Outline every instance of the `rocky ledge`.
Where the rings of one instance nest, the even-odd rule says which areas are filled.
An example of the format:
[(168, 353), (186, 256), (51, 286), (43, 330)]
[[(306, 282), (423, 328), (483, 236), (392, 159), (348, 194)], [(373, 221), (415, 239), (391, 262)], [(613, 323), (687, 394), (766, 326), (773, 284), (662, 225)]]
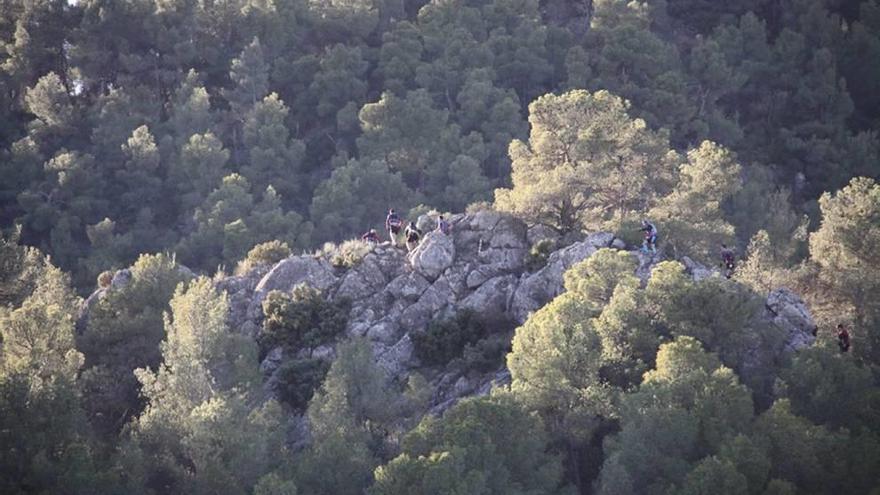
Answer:
[[(431, 321), (448, 317), (466, 307), (481, 313), (501, 315), (519, 323), (563, 291), (563, 273), (574, 264), (587, 258), (601, 248), (626, 249), (625, 244), (611, 233), (595, 233), (581, 237), (550, 254), (545, 265), (533, 272), (526, 269), (526, 260), (530, 246), (539, 240), (549, 238), (562, 243), (551, 230), (541, 227), (528, 228), (524, 223), (508, 215), (484, 209), (474, 214), (452, 216), (452, 233), (447, 235), (434, 231), (426, 233), (419, 247), (410, 253), (386, 243), (377, 245), (351, 268), (334, 267), (326, 257), (311, 255), (292, 256), (270, 267), (257, 268), (244, 275), (228, 277), (217, 282), (217, 287), (228, 294), (230, 305), (229, 324), (234, 330), (256, 337), (262, 322), (262, 301), (271, 290), (289, 291), (301, 282), (319, 288), (329, 299), (346, 297), (352, 302), (346, 334), (366, 336), (372, 344), (378, 362), (395, 379), (403, 379), (413, 370), (422, 366), (414, 354), (411, 336), (426, 329)], [(767, 297), (765, 319), (784, 330), (786, 341), (769, 358), (812, 344), (816, 327), (801, 297), (785, 289), (776, 289)], [(509, 381), (509, 374), (502, 368), (489, 373), (463, 375), (461, 371), (438, 370), (428, 377), (434, 389), (433, 404), (435, 410), (443, 410), (460, 397), (488, 392), (492, 383)], [(280, 348), (269, 353), (261, 366), (270, 393), (275, 372), (284, 357)], [(638, 276), (645, 280), (662, 254), (650, 257), (631, 251), (639, 260)], [(688, 271), (696, 280), (711, 275), (712, 271), (690, 260), (683, 260)], [(311, 356), (331, 359), (334, 355), (333, 345), (312, 350)], [(115, 279), (108, 291), (125, 284)], [(431, 223), (424, 217), (419, 224)]]

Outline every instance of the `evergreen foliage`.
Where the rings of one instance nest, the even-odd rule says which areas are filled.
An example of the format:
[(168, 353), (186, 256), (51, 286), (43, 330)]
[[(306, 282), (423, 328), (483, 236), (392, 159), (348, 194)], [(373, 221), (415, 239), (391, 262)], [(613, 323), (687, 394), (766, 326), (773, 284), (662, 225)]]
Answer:
[[(590, 0), (579, 2), (524, 0), (326, 0), (124, 1), (3, 0), (0, 14), (0, 492), (14, 494), (361, 494), (728, 493), (732, 494), (875, 493), (880, 489), (880, 185), (880, 3), (876, 0)], [(231, 286), (249, 283), (268, 266), (298, 252), (318, 252), (342, 275), (374, 249), (352, 237), (382, 225), (386, 212), (476, 212), (488, 203), (523, 221), (557, 230), (559, 248), (595, 231), (610, 231), (631, 247), (641, 243), (640, 221), (647, 218), (660, 229), (659, 249), (649, 264), (626, 250), (602, 249), (564, 273), (564, 290), (512, 332), (494, 316), (462, 312), (378, 354), (364, 337), (341, 338), (351, 307), (307, 286), (269, 294), (257, 308), (215, 290), (227, 270), (243, 277), (223, 280)], [(761, 350), (783, 348), (785, 335), (767, 320), (766, 296), (784, 286), (803, 296), (819, 326), (816, 343), (781, 360), (759, 359)], [(684, 257), (715, 267), (722, 241), (737, 252), (734, 277), (692, 277)], [(454, 391), (503, 377), (504, 360), (511, 380), (485, 397), (448, 401)], [(390, 383), (382, 366), (409, 352), (426, 367)], [(520, 249), (530, 272), (544, 267), (553, 241)], [(252, 332), (230, 327), (239, 311), (263, 310), (263, 327)], [(837, 324), (848, 329), (853, 344), (847, 353), (835, 345)], [(471, 239), (456, 231), (455, 249), (470, 250)], [(281, 364), (258, 360), (281, 346)], [(449, 277), (457, 296), (470, 289)]]
[(263, 349), (269, 349), (279, 345), (291, 350), (312, 349), (331, 340), (343, 331), (347, 322), (349, 303), (343, 300), (327, 301), (319, 290), (305, 284), (301, 284), (294, 288), (289, 295), (278, 291), (271, 291), (263, 302), (264, 324), (259, 339)]

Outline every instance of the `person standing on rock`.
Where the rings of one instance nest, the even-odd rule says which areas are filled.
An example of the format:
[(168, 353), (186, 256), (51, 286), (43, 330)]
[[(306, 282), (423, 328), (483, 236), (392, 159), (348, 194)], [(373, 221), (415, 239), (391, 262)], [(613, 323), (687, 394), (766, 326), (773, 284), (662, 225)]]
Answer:
[(445, 220), (443, 215), (438, 216), (438, 222), (437, 229), (441, 232), (446, 235), (450, 235), (451, 228), (450, 224)]
[(850, 337), (849, 333), (846, 329), (843, 324), (837, 324), (837, 333), (838, 345), (841, 352), (845, 353), (849, 351), (850, 347)]
[(405, 231), (406, 243), (407, 250), (411, 252), (416, 247), (418, 246), (421, 236), (421, 232), (416, 225), (415, 222), (410, 222)]
[(385, 225), (390, 237), (392, 245), (396, 247), (397, 235), (399, 235), (402, 224), (402, 220), (392, 207), (386, 217)]

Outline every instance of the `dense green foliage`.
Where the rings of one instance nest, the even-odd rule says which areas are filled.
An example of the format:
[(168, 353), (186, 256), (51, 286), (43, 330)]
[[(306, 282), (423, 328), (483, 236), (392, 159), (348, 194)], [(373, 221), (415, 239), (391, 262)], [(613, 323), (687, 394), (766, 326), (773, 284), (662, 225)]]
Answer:
[[(419, 0), (414, 2), (351, 0), (0, 0), (0, 492), (14, 494), (550, 494), (808, 494), (880, 492), (880, 13), (879, 0)], [(215, 288), (226, 272), (246, 275), (300, 252), (316, 252), (340, 273), (357, 265), (374, 247), (352, 238), (381, 224), (390, 206), (412, 219), (427, 211), (459, 212), (490, 207), (563, 234), (558, 241), (539, 241), (526, 256), (530, 272), (544, 267), (550, 251), (586, 231), (610, 230), (631, 246), (641, 243), (640, 220), (648, 218), (660, 228), (660, 251), (645, 281), (636, 278), (637, 259), (625, 251), (603, 249), (564, 273), (564, 291), (511, 333), (508, 324), (463, 310), (411, 336), (415, 355), (426, 368), (392, 382), (368, 339), (344, 334), (350, 303), (326, 298), (308, 285), (266, 295), (263, 324), (251, 334), (229, 325), (239, 302)], [(782, 360), (766, 357), (787, 338), (764, 318), (766, 293), (785, 285), (804, 297), (819, 327), (816, 343)], [(426, 414), (445, 397), (441, 376), (475, 384), (506, 363), (511, 379), (487, 396), (442, 404), (443, 415)], [(737, 248), (734, 279), (690, 277), (683, 257), (716, 266), (720, 242)], [(272, 377), (261, 375), (260, 359), (280, 347), (281, 359)], [(852, 350), (840, 353), (834, 329), (840, 322), (850, 330)]]
[[(737, 190), (738, 171), (769, 170), (769, 180), (790, 190), (796, 206), (806, 205), (857, 175), (877, 177), (880, 44), (880, 7), (875, 1), (741, 0), (733, 2), (596, 0), (583, 3), (495, 0), (401, 3), (282, 0), (195, 5), (152, 0), (109, 7), (99, 2), (8, 1), (0, 8), (0, 220), (5, 228), (20, 223), (24, 241), (45, 251), (85, 290), (101, 271), (127, 266), (142, 252), (176, 250), (182, 263), (205, 271), (235, 264), (256, 244), (279, 239), (296, 250), (345, 239), (378, 225), (390, 204), (402, 211), (421, 203), (458, 212), (472, 202), (490, 199), (500, 185), (499, 205), (560, 228), (624, 226), (628, 219), (651, 211), (675, 233), (709, 232), (705, 244), (733, 234), (718, 212)], [(752, 218), (767, 216), (760, 203), (739, 201)], [(712, 211), (697, 214), (691, 206), (717, 202)], [(741, 247), (760, 228), (741, 232)], [(586, 89), (563, 98), (545, 93)], [(567, 195), (565, 184), (579, 185)]]
[[(505, 334), (511, 326), (503, 316), (480, 314), (468, 308), (460, 311), (450, 318), (432, 321), (424, 331), (412, 335), (413, 347), (416, 355), (424, 364), (429, 366), (446, 364), (455, 358), (465, 356), (468, 361), (474, 364), (498, 354), (498, 349), (492, 348), (497, 345), (487, 339), (493, 333)], [(487, 363), (480, 363), (484, 367)]]
[(288, 295), (279, 291), (271, 291), (263, 302), (264, 321), (259, 340), (265, 350), (277, 346), (283, 346), (293, 351), (305, 348), (310, 349), (326, 343), (338, 335), (345, 328), (349, 303), (344, 300), (327, 301), (319, 290), (305, 284), (299, 284)]

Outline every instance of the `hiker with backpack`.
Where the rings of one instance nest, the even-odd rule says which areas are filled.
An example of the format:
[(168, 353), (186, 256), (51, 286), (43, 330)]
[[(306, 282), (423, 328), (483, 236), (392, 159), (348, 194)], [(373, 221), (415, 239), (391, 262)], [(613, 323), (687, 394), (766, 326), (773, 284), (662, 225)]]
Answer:
[(393, 246), (397, 246), (396, 242), (402, 226), (402, 221), (400, 217), (393, 208), (391, 208), (386, 218), (385, 225), (388, 232)]
[(415, 222), (410, 222), (405, 231), (406, 245), (408, 251), (411, 251), (417, 247), (421, 238), (422, 233), (421, 232), (416, 225)]
[(642, 220), (642, 221), (642, 227), (639, 231), (644, 232), (644, 240), (643, 242), (642, 251), (646, 253), (650, 250), (652, 253), (656, 253), (657, 233), (657, 227), (646, 219)]

